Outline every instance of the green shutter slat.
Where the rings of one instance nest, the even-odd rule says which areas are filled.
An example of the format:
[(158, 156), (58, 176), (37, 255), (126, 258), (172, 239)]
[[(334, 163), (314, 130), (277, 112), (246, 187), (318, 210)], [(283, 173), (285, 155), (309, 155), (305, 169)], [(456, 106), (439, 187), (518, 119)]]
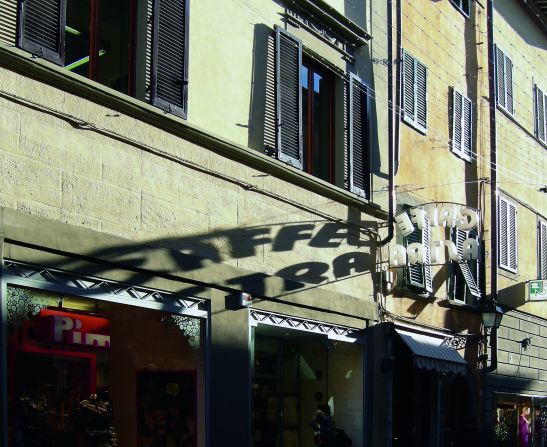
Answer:
[(19, 39), (19, 46), (24, 49), (59, 65), (64, 65), (64, 56), (65, 0), (25, 0), (20, 2)]
[(302, 116), (302, 96), (300, 75), (302, 59), (302, 50), (300, 41), (278, 28), (276, 32), (276, 90), (277, 142), (278, 158), (301, 170), (303, 166)]
[(349, 157), (350, 169), (350, 191), (366, 197), (368, 194), (368, 137), (368, 97), (366, 87), (357, 79), (353, 76), (350, 77), (350, 108), (349, 117), (350, 123), (349, 127), (350, 131)]
[(188, 19), (187, 15), (188, 7), (187, 0), (154, 0), (154, 17), (152, 67), (152, 104), (179, 116), (186, 117), (187, 87), (187, 79)]

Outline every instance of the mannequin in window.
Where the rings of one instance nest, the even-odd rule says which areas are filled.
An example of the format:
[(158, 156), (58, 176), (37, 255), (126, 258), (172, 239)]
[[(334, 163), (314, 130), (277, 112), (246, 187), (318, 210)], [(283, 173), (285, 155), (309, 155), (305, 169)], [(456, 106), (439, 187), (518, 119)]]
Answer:
[(529, 419), (530, 415), (530, 408), (525, 406), (522, 409), (519, 419), (519, 447), (529, 447), (530, 433), (530, 423)]

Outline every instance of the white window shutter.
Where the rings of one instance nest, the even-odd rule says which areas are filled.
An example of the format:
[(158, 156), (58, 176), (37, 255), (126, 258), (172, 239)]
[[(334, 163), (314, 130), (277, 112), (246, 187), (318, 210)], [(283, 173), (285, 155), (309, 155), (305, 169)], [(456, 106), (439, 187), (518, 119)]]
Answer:
[(427, 129), (427, 69), (424, 65), (417, 61), (416, 62), (416, 122), (423, 130)]
[(538, 230), (538, 244), (539, 272), (539, 279), (547, 279), (547, 222), (543, 221), (540, 221)]
[(453, 92), (453, 124), (452, 128), (453, 132), (452, 139), (452, 149), (454, 153), (462, 154), (462, 136), (463, 132), (462, 125), (462, 95), (454, 89)]
[(509, 267), (514, 271), (516, 271), (518, 265), (517, 260), (518, 256), (517, 223), (517, 216), (516, 207), (513, 203), (508, 203), (508, 249), (510, 262), (509, 263)]
[(425, 289), (429, 292), (433, 292), (432, 277), (432, 272), (430, 250), (430, 235), (431, 231), (430, 224), (430, 220), (426, 218), (424, 221), (424, 226), (422, 230), (422, 243), (424, 247), (424, 267)]
[(518, 244), (517, 221), (517, 210), (515, 205), (504, 198), (500, 197), (498, 214), (499, 220), (498, 224), (499, 250), (499, 266), (514, 272), (517, 272), (518, 262)]
[(463, 130), (462, 135), (462, 150), (464, 157), (471, 162), (472, 152), (472, 103), (468, 98), (464, 97), (462, 99), (462, 126)]
[(430, 292), (433, 290), (432, 285), (431, 260), (429, 244), (430, 242), (430, 221), (425, 219), (424, 227), (421, 230), (416, 227), (413, 233), (406, 236), (406, 247), (412, 243), (421, 243), (424, 248), (424, 264), (419, 264), (409, 265), (407, 269), (407, 281), (408, 285)]
[(511, 60), (505, 55), (505, 77), (506, 87), (505, 85), (506, 93), (506, 109), (510, 114), (514, 114), (513, 86), (513, 65)]
[(415, 59), (406, 52), (403, 52), (403, 94), (403, 117), (409, 121), (414, 122), (416, 118), (415, 87)]
[(500, 267), (509, 268), (508, 238), (508, 228), (507, 201), (500, 197), (499, 202), (499, 208), (498, 212), (499, 218), (498, 224), (499, 232), (498, 230), (499, 256), (499, 263)]
[(503, 52), (496, 46), (496, 70), (497, 92), (497, 104), (503, 108), (506, 108), (506, 81), (505, 76), (506, 72), (505, 67), (505, 57)]

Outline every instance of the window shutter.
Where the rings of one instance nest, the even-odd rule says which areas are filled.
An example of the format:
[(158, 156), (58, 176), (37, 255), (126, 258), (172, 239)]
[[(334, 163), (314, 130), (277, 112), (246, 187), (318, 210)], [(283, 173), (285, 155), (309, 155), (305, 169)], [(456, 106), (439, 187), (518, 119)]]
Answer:
[(52, 62), (62, 66), (64, 65), (65, 16), (66, 0), (21, 0), (20, 5), (19, 36), (19, 46), (28, 51)]
[(415, 67), (414, 58), (407, 53), (403, 51), (403, 71), (402, 75), (403, 83), (403, 117), (413, 122), (414, 122), (416, 118), (415, 89)]
[(547, 223), (543, 221), (540, 221), (539, 226), (539, 232), (538, 236), (539, 244), (539, 257), (539, 279), (547, 279)]
[(421, 243), (424, 247), (424, 264), (420, 264), (408, 265), (407, 272), (407, 281), (408, 285), (432, 292), (432, 280), (430, 252), (429, 246), (430, 240), (430, 223), (428, 219), (425, 219), (424, 229), (415, 228), (414, 232), (405, 237), (406, 247), (412, 243)]
[[(463, 260), (463, 248), (465, 240), (469, 237), (469, 232), (462, 230), (458, 228), (455, 228), (455, 235), (457, 251), (460, 258), (459, 267), (462, 273), (468, 288), (471, 294), (475, 296), (480, 298), (480, 292), (479, 287), (467, 260)], [(470, 261), (473, 262), (478, 262), (476, 261)]]
[(508, 203), (508, 243), (509, 263), (509, 267), (516, 272), (517, 268), (517, 264), (518, 246), (517, 242), (516, 213), (516, 207), (512, 203)]
[(505, 85), (507, 99), (506, 100), (506, 109), (509, 113), (514, 114), (513, 89), (513, 65), (511, 60), (505, 55), (505, 77), (506, 87)]
[(462, 135), (463, 131), (462, 126), (462, 102), (463, 96), (455, 90), (453, 92), (453, 125), (452, 148), (455, 153), (462, 154)]
[(427, 127), (427, 69), (424, 65), (417, 61), (416, 62), (416, 120), (417, 124), (425, 130)]
[(462, 97), (463, 102), (462, 106), (462, 110), (463, 114), (462, 119), (463, 136), (462, 141), (462, 150), (464, 157), (471, 162), (472, 152), (472, 104), (470, 100), (466, 97)]
[(499, 249), (500, 253), (499, 266), (505, 268), (516, 273), (518, 264), (517, 262), (518, 254), (517, 229), (517, 217), (516, 206), (507, 200), (500, 197), (499, 202), (499, 221), (498, 225), (499, 229)]
[(350, 74), (349, 127), (349, 151), (350, 191), (365, 197), (367, 197), (369, 188), (368, 173), (369, 166), (368, 115), (368, 94), (366, 86), (354, 75)]
[(546, 106), (545, 96), (541, 89), (536, 85), (535, 88), (535, 95), (536, 117), (536, 137), (543, 142), (547, 142), (546, 133), (545, 104)]
[(505, 77), (506, 73), (505, 66), (505, 57), (502, 51), (496, 46), (496, 60), (497, 94), (497, 102), (500, 107), (506, 108), (506, 81)]
[(499, 203), (499, 220), (498, 224), (499, 228), (499, 261), (501, 267), (509, 267), (508, 239), (508, 233), (507, 210), (507, 203), (504, 199), (500, 198)]
[(154, 0), (152, 47), (152, 61), (151, 96), (152, 104), (176, 115), (186, 118), (187, 114), (188, 76), (188, 0)]
[(303, 162), (302, 117), (302, 90), (300, 76), (302, 61), (302, 46), (300, 41), (277, 27), (276, 36), (276, 88), (277, 146), (279, 159), (302, 170)]

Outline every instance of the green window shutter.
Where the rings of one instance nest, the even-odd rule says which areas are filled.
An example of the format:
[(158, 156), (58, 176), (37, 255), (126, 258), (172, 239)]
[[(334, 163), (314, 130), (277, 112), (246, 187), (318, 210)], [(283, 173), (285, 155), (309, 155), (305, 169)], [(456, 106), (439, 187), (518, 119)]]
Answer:
[[(479, 298), (480, 298), (480, 292), (479, 287), (468, 261), (463, 260), (463, 248), (465, 240), (468, 238), (470, 233), (467, 231), (462, 230), (458, 228), (455, 228), (455, 242), (458, 254), (461, 260), (458, 264), (466, 283), (469, 290), (471, 294)], [(478, 262), (476, 261), (469, 261), (472, 262)], [(478, 272), (478, 268), (476, 271)], [(476, 277), (478, 278), (478, 274)]]
[(538, 247), (539, 269), (539, 279), (547, 279), (547, 222), (541, 221), (539, 223), (538, 241), (539, 241)]
[(188, 80), (188, 24), (189, 0), (154, 0), (153, 9), (152, 52), (151, 97), (152, 104), (178, 116), (186, 118), (187, 114)]
[(430, 292), (432, 292), (432, 281), (431, 262), (429, 245), (430, 241), (430, 223), (428, 219), (425, 219), (425, 224), (423, 229), (415, 228), (414, 232), (405, 237), (405, 245), (408, 246), (413, 243), (421, 243), (424, 247), (424, 264), (420, 264), (408, 265), (406, 273), (408, 285), (414, 287)]
[(541, 142), (547, 143), (546, 134), (546, 125), (545, 104), (546, 106), (545, 96), (541, 89), (536, 85), (534, 94), (535, 106), (535, 116), (536, 136)]
[(497, 104), (501, 107), (505, 109), (507, 105), (506, 100), (506, 81), (505, 74), (506, 76), (505, 61), (505, 56), (503, 52), (496, 46), (496, 69), (497, 97)]
[(424, 65), (417, 61), (416, 62), (416, 124), (424, 130), (427, 129), (427, 69)]
[(416, 120), (415, 85), (415, 59), (406, 52), (403, 52), (403, 65), (402, 80), (403, 86), (402, 90), (403, 100), (403, 118), (412, 123)]
[(302, 110), (302, 89), (301, 84), (302, 48), (301, 41), (281, 29), (277, 27), (276, 34), (276, 113), (277, 145), (278, 159), (299, 169), (303, 168)]
[(21, 0), (20, 4), (19, 27), (19, 36), (18, 43), (20, 47), (26, 50), (58, 65), (64, 66), (65, 16), (66, 5), (65, 0)]
[(458, 92), (454, 88), (453, 93), (453, 105), (452, 144), (452, 151), (463, 156), (462, 145), (463, 126), (462, 119), (463, 109), (462, 104), (463, 96)]
[(349, 104), (349, 169), (350, 191), (362, 196), (368, 197), (369, 191), (369, 148), (368, 94), (367, 87), (354, 75), (350, 73)]

